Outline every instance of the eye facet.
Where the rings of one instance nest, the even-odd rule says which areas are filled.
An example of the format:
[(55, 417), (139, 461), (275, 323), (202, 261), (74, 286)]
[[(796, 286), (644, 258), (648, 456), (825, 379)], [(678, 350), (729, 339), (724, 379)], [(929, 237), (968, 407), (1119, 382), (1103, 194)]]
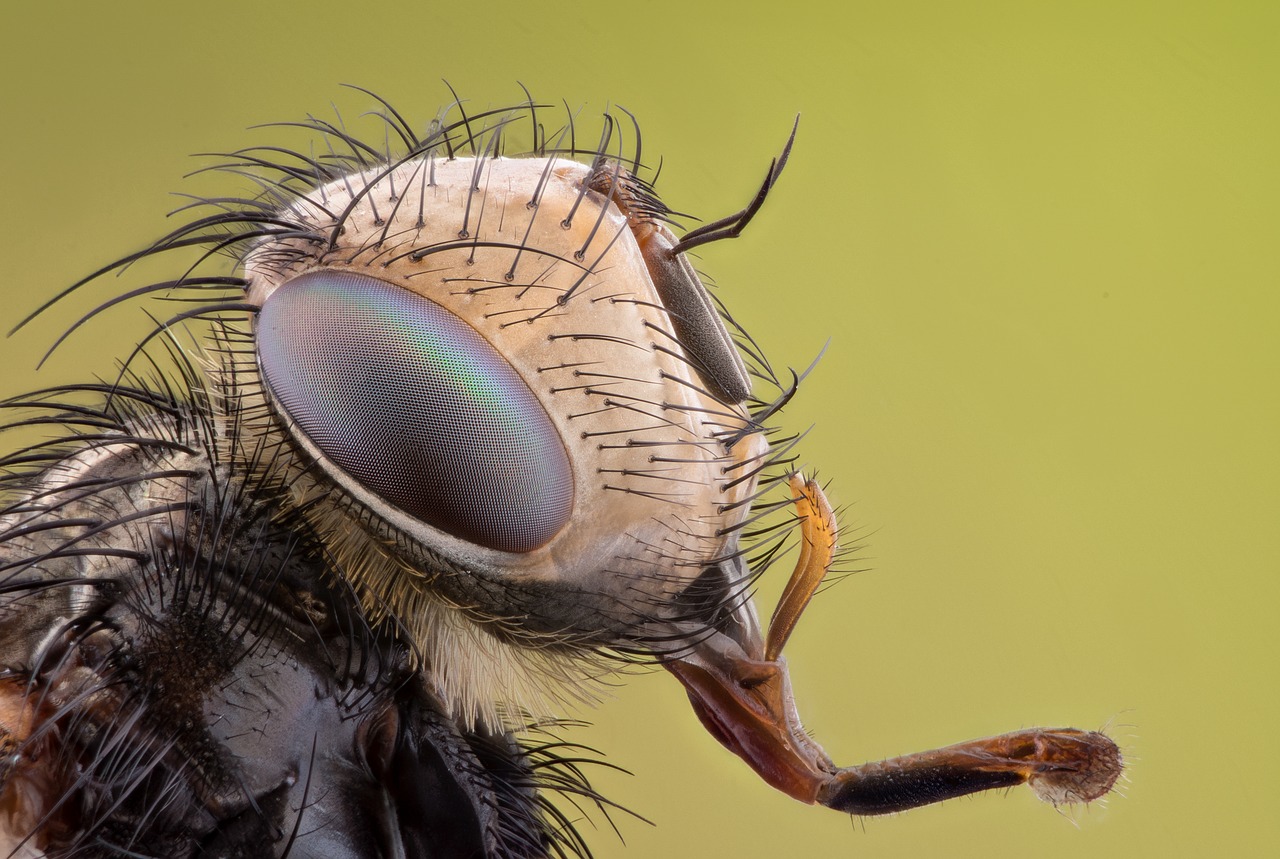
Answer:
[(523, 379), (492, 345), (458, 317), (426, 298), (367, 275), (338, 271), (307, 272), (277, 288), (263, 304), (257, 320), (257, 346), (265, 383), (278, 407), (340, 472), (383, 500), (420, 521), (479, 546), (506, 552), (527, 553), (548, 543), (569, 520), (575, 487), (567, 452), (550, 417)]

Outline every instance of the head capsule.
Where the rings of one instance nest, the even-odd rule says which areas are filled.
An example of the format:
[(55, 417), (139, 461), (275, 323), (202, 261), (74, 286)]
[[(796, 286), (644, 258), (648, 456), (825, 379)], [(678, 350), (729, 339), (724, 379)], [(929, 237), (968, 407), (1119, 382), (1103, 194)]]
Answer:
[[(747, 516), (768, 443), (745, 406), (750, 378), (723, 321), (664, 220), (668, 213), (649, 187), (616, 161), (598, 155), (590, 165), (560, 157), (447, 156), (428, 145), (400, 162), (341, 177), (295, 199), (277, 217), (299, 227), (256, 246), (245, 261), (248, 301), (259, 308), (253, 334), (263, 394), (299, 456), (298, 500), (336, 547), (374, 614), (398, 618), (427, 651), (458, 644), (441, 629), (463, 629), (454, 614), (481, 621), (497, 641), (653, 650), (655, 640), (679, 640), (690, 610), (680, 597), (711, 568), (723, 584), (745, 579), (736, 533)], [(482, 645), (497, 654), (504, 646), (486, 639)]]

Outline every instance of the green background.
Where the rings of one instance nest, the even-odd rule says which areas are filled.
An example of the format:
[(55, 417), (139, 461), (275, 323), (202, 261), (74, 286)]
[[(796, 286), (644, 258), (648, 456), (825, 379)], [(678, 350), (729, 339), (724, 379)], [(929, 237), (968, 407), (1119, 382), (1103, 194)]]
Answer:
[[(658, 673), (628, 679), (574, 736), (635, 775), (596, 779), (609, 795), (658, 824), (618, 817), (626, 848), (602, 821), (592, 840), (600, 856), (1066, 857), (1271, 855), (1280, 841), (1276, 608), (1279, 585), (1277, 389), (1280, 14), (1276, 3), (681, 3), (570, 5), (490, 3), (221, 3), (8, 4), (0, 42), (5, 264), (1, 315), (7, 322), (80, 275), (160, 234), (196, 152), (224, 151), (267, 139), (248, 125), (371, 106), (339, 83), (369, 86), (421, 119), (449, 99), (444, 76), (477, 106), (520, 100), (519, 79), (539, 98), (598, 110), (620, 103), (641, 118), (649, 152), (666, 157), (659, 188), (675, 208), (714, 218), (745, 203), (799, 111), (804, 116), (791, 165), (762, 215), (741, 240), (704, 248), (702, 264), (776, 364), (804, 366), (830, 337), (828, 355), (785, 416), (793, 430), (815, 424), (802, 456), (830, 480), (861, 569), (817, 600), (788, 648), (802, 716), (838, 762), (855, 763), (1036, 724), (1110, 727), (1132, 761), (1124, 795), (1064, 818), (1021, 789), (865, 822), (798, 804), (768, 789), (702, 732), (673, 680)], [(137, 335), (128, 312), (94, 324), (54, 359), (44, 381), (109, 371), (105, 359)], [(0, 345), (0, 390), (32, 388), (34, 357), (66, 323), (52, 316)], [(768, 607), (785, 574), (765, 585)]]

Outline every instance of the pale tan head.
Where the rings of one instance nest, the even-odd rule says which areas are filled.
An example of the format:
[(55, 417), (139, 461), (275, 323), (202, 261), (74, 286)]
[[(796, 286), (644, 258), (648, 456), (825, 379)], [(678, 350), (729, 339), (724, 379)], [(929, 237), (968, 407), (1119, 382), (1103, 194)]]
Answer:
[[(740, 599), (749, 573), (741, 562), (738, 530), (747, 517), (770, 446), (744, 404), (750, 384), (745, 365), (697, 274), (678, 249), (654, 193), (618, 161), (598, 156), (589, 164), (551, 155), (509, 158), (488, 154), (449, 157), (438, 145), (396, 162), (332, 180), (287, 203), (277, 217), (301, 228), (257, 244), (244, 260), (247, 299), (259, 309), (253, 333), (263, 392), (309, 474), (297, 481), (298, 500), (336, 547), (374, 615), (393, 616), (415, 636), (429, 658), (442, 647), (506, 652), (502, 640), (638, 650), (683, 647), (705, 627), (705, 618), (692, 624), (680, 596), (711, 567), (722, 581), (720, 600)], [(506, 656), (478, 672), (506, 677)], [(470, 703), (472, 695), (453, 689), (448, 694)], [(481, 627), (467, 630), (457, 613)]]

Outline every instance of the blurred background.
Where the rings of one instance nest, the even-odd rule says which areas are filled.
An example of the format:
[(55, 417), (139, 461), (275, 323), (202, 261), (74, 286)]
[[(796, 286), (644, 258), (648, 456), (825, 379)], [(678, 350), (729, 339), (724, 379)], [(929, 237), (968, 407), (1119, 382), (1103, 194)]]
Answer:
[[(658, 189), (673, 207), (711, 220), (746, 203), (800, 112), (800, 133), (787, 174), (744, 238), (703, 248), (701, 265), (776, 365), (805, 367), (830, 338), (828, 353), (783, 418), (792, 430), (814, 426), (802, 452), (842, 507), (856, 572), (818, 598), (788, 647), (802, 717), (839, 763), (856, 763), (1034, 725), (1109, 726), (1131, 761), (1123, 796), (1063, 816), (1024, 790), (960, 800), (890, 818), (861, 820), (800, 805), (769, 789), (702, 731), (675, 682), (660, 672), (629, 678), (598, 709), (569, 714), (595, 723), (570, 735), (635, 775), (598, 774), (596, 785), (655, 825), (616, 815), (620, 839), (598, 815), (586, 828), (598, 857), (717, 856), (999, 857), (1264, 856), (1280, 842), (1276, 604), (1280, 595), (1278, 328), (1280, 8), (1271, 3), (695, 3), (658, 1), (579, 8), (510, 3), (263, 4), (13, 4), (0, 37), (4, 236), (12, 252), (0, 285), (3, 327), (76, 278), (162, 234), (177, 191), (212, 188), (181, 176), (213, 160), (188, 156), (271, 141), (250, 125), (341, 112), (352, 119), (374, 103), (341, 83), (373, 88), (423, 125), (450, 98), (444, 77), (477, 109), (534, 97), (596, 114), (616, 103), (641, 119), (647, 154), (665, 158)], [(145, 323), (134, 310), (105, 317), (75, 336), (38, 376), (35, 361), (69, 319), (56, 312), (0, 343), (0, 394), (107, 371)], [(785, 561), (762, 589), (767, 614), (785, 577)]]

